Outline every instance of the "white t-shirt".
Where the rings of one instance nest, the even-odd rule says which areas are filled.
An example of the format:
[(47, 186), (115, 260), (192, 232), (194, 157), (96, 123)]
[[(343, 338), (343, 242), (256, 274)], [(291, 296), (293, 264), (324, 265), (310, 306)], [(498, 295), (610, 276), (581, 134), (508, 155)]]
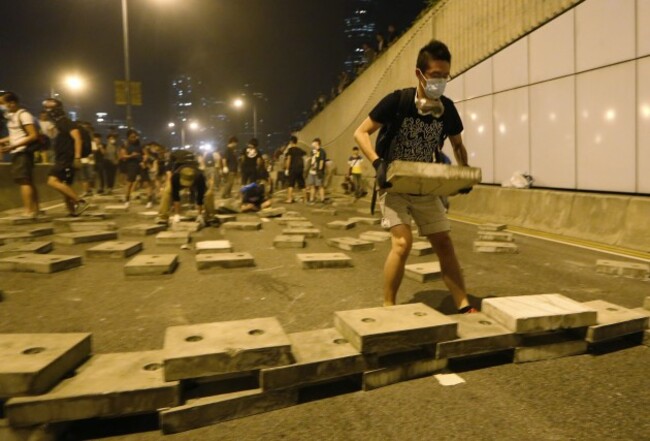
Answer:
[[(26, 130), (27, 125), (35, 125), (33, 116), (27, 111), (23, 109), (20, 109), (15, 112), (7, 114), (8, 119), (7, 126), (11, 145), (15, 145), (20, 143), (28, 137)], [(11, 151), (12, 154), (24, 151), (27, 146), (23, 146)]]

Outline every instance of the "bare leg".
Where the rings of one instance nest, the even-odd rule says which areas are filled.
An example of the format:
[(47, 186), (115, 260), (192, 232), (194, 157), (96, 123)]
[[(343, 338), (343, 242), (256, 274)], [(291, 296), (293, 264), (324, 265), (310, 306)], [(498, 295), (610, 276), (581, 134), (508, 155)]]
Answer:
[(448, 232), (442, 232), (429, 235), (427, 237), (438, 257), (440, 263), (443, 281), (451, 293), (457, 307), (459, 309), (463, 308), (469, 305), (467, 295), (463, 278), (458, 260), (456, 256), (453, 244)]
[(287, 197), (286, 201), (287, 203), (291, 203), (293, 200), (293, 187), (288, 187), (287, 192)]
[(61, 193), (66, 197), (72, 200), (73, 203), (78, 203), (79, 199), (75, 191), (70, 187), (66, 184), (62, 182), (54, 176), (49, 176), (47, 183), (48, 185)]
[(319, 189), (320, 201), (323, 202), (325, 201), (325, 190), (324, 186), (320, 186)]
[(404, 274), (404, 267), (410, 251), (413, 239), (410, 226), (403, 224), (394, 226), (390, 229), (392, 240), (391, 250), (388, 255), (384, 267), (384, 306), (391, 306), (396, 304), (396, 296)]

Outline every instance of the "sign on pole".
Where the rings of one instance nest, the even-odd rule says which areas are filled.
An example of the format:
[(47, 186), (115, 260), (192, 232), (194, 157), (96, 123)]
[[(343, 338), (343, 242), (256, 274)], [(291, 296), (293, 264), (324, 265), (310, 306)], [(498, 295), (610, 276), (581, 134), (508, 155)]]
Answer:
[[(115, 105), (127, 105), (127, 82), (122, 80), (114, 80), (115, 98)], [(142, 82), (136, 82), (130, 81), (130, 104), (134, 106), (142, 106)]]

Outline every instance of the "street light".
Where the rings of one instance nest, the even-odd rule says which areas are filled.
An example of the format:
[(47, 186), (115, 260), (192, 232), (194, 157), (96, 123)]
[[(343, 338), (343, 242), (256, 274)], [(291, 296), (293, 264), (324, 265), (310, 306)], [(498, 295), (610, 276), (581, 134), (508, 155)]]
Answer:
[[(184, 121), (180, 123), (181, 145), (182, 148), (185, 148), (186, 144), (185, 145), (186, 131), (186, 125), (191, 131), (195, 131), (200, 129), (200, 124), (195, 121), (188, 122)], [(168, 122), (168, 128), (172, 129), (176, 127), (176, 123), (172, 122)]]
[[(250, 100), (252, 101), (253, 113), (253, 137), (257, 139), (257, 131), (258, 133), (257, 126), (258, 122), (257, 121), (257, 106), (255, 100)], [(240, 109), (244, 107), (246, 103), (242, 98), (236, 98), (232, 103), (232, 104), (235, 108)]]
[(80, 76), (75, 74), (73, 75), (69, 75), (64, 78), (64, 84), (71, 92), (76, 93), (81, 91), (86, 88), (86, 81)]

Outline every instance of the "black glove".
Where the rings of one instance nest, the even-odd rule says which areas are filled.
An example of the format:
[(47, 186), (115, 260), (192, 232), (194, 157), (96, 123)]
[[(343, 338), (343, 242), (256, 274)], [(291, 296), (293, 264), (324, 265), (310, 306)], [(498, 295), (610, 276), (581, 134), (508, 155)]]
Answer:
[(392, 187), (391, 183), (387, 182), (387, 165), (383, 158), (378, 158), (373, 161), (373, 166), (376, 171), (376, 178), (377, 184), (380, 189), (384, 189)]
[(473, 187), (468, 187), (466, 188), (461, 189), (457, 192), (460, 194), (469, 194), (473, 189)]

